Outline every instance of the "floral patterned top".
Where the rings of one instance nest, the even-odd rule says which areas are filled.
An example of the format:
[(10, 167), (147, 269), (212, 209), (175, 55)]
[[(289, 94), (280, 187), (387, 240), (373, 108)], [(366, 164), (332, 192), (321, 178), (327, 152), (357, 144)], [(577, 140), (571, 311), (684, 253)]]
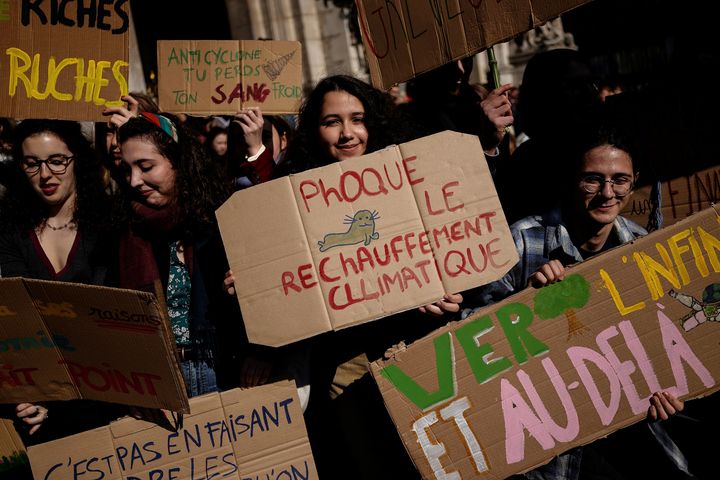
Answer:
[(177, 252), (177, 245), (174, 241), (169, 243), (170, 255), (170, 259), (169, 278), (167, 288), (167, 305), (172, 331), (178, 346), (191, 345), (189, 326), (190, 305), (191, 293), (191, 279), (187, 266), (180, 261)]

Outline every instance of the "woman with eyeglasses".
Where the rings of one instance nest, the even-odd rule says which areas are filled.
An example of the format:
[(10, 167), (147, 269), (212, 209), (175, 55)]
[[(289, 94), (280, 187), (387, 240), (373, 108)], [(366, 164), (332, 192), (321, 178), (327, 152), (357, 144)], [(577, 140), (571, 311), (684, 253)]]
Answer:
[[(102, 167), (77, 122), (50, 120), (24, 120), (15, 129), (13, 157), (7, 193), (0, 204), (0, 277), (20, 277), (101, 285), (112, 285), (111, 273), (115, 250), (109, 226), (110, 200), (106, 195), (102, 181)], [(97, 408), (97, 402), (73, 401), (42, 404), (21, 403), (16, 409), (20, 433), (26, 443), (38, 443), (92, 428), (118, 416), (112, 406)], [(49, 411), (54, 411), (52, 419), (46, 423)]]

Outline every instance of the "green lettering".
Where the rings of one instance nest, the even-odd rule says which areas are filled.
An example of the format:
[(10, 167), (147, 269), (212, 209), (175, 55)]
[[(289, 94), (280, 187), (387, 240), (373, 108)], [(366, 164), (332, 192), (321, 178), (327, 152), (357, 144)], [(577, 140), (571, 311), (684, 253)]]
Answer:
[(532, 310), (526, 305), (519, 303), (512, 303), (498, 309), (496, 315), (510, 345), (517, 362), (520, 364), (527, 362), (527, 358), (526, 350), (533, 356), (538, 356), (549, 351), (548, 346), (532, 335), (527, 329), (532, 323), (534, 316)]
[(450, 333), (438, 337), (433, 341), (436, 355), (436, 368), (438, 383), (438, 390), (434, 392), (429, 392), (419, 385), (396, 365), (389, 365), (382, 369), (380, 373), (414, 404), (423, 411), (434, 405), (455, 397), (454, 358)]
[(492, 346), (488, 343), (480, 345), (476, 339), (493, 329), (493, 325), (489, 315), (485, 315), (474, 320), (462, 326), (455, 331), (455, 335), (463, 349), (477, 382), (481, 384), (485, 383), (501, 373), (513, 367), (511, 363), (506, 357), (499, 357), (491, 360), (489, 357), (493, 352)]

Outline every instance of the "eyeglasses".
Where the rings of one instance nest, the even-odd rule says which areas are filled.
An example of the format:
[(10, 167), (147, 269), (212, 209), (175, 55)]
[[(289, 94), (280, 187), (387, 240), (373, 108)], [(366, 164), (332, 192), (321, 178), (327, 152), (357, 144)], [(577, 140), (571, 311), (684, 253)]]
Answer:
[(580, 187), (587, 193), (595, 194), (604, 189), (605, 183), (610, 183), (615, 196), (622, 197), (628, 195), (634, 186), (634, 181), (632, 177), (624, 176), (612, 179), (606, 179), (597, 175), (588, 175), (580, 179)]
[(43, 162), (53, 174), (61, 174), (65, 173), (69, 165), (75, 157), (61, 154), (50, 155), (47, 159), (42, 160), (32, 156), (25, 156), (22, 160), (22, 166), (25, 172), (29, 174), (36, 174), (40, 169)]

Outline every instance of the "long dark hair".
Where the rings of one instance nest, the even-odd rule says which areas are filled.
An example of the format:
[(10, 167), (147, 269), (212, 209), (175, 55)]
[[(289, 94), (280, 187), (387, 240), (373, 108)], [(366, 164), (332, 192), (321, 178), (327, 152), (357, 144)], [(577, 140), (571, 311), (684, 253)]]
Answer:
[(179, 222), (184, 234), (191, 237), (215, 222), (214, 211), (229, 197), (229, 191), (216, 165), (211, 160), (207, 152), (200, 143), (176, 117), (167, 113), (159, 113), (173, 123), (177, 134), (177, 141), (159, 127), (147, 119), (140, 117), (131, 119), (119, 129), (119, 140), (121, 144), (132, 138), (138, 138), (151, 142), (160, 154), (169, 160), (175, 172), (175, 204), (180, 216)]
[(396, 143), (402, 143), (408, 139), (407, 133), (403, 131), (403, 123), (391, 96), (358, 79), (343, 75), (334, 75), (321, 80), (311, 92), (300, 109), (297, 129), (293, 139), (288, 146), (286, 155), (287, 163), (283, 173), (293, 173), (334, 163), (335, 159), (329, 157), (322, 147), (319, 135), (320, 118), (325, 94), (335, 91), (346, 92), (357, 98), (363, 105), (365, 112), (365, 126), (368, 132), (368, 139), (366, 153), (370, 153)]
[(13, 157), (9, 174), (11, 176), (7, 186), (8, 190), (0, 206), (0, 216), (4, 225), (16, 225), (23, 229), (31, 229), (36, 228), (46, 221), (50, 213), (49, 207), (33, 189), (21, 165), (23, 154), (22, 145), (26, 138), (41, 134), (50, 134), (64, 142), (74, 157), (72, 165), (74, 170), (75, 180), (76, 201), (73, 219), (80, 229), (103, 229), (110, 224), (110, 200), (104, 190), (102, 165), (84, 134), (79, 123), (70, 121), (36, 119), (38, 120), (25, 120), (19, 123), (14, 132)]

